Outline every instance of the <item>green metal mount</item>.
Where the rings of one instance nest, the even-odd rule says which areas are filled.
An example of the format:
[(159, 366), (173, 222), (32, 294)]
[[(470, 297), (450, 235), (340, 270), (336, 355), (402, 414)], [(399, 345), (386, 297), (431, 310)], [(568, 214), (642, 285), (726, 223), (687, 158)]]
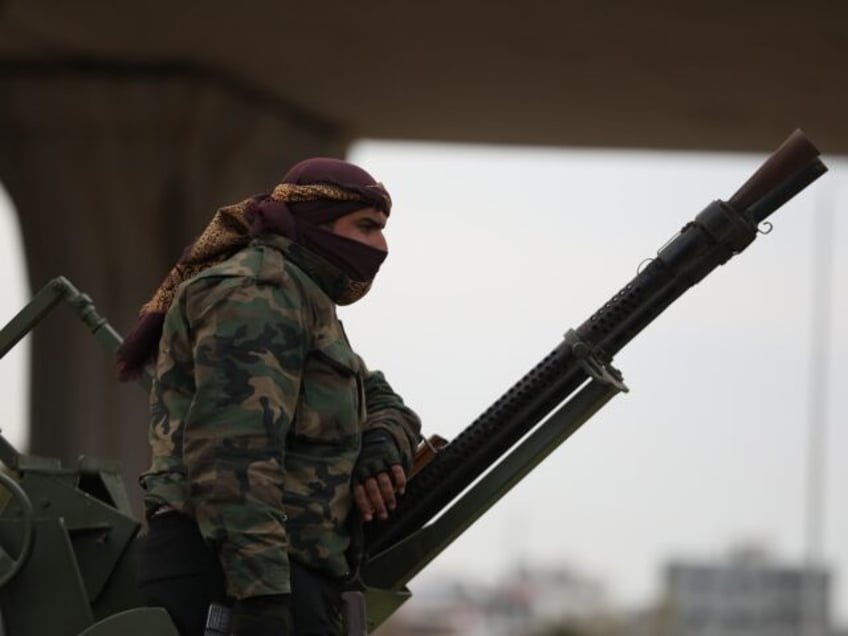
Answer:
[[(135, 539), (141, 526), (134, 518), (118, 463), (83, 456), (70, 467), (56, 459), (21, 453), (0, 434), (0, 616), (0, 634), (48, 634), (60, 636), (146, 634), (150, 636), (176, 636), (176, 631), (163, 609), (142, 608), (135, 581)], [(106, 350), (113, 353), (123, 340), (98, 312), (90, 298), (76, 289), (66, 278), (52, 279), (0, 332), (0, 358), (6, 354), (60, 303), (67, 302)], [(141, 386), (149, 386), (149, 374), (140, 379)], [(44, 607), (44, 599), (49, 597), (50, 607)]]
[[(22, 339), (59, 304), (64, 301), (70, 306), (100, 344), (110, 353), (114, 353), (122, 342), (121, 336), (97, 311), (91, 298), (77, 289), (74, 285), (63, 276), (59, 276), (47, 283), (24, 308), (19, 311), (0, 331), (0, 359)], [(151, 378), (149, 371), (146, 371), (139, 381), (149, 391)]]
[(473, 484), (442, 513), (429, 524), (370, 559), (363, 570), (369, 629), (377, 627), (411, 595), (405, 586), (424, 568), (609, 401), (614, 395), (628, 390), (622, 381), (622, 376), (615, 368), (600, 361), (579, 339), (574, 331), (569, 331), (564, 338), (589, 372), (590, 380), (534, 429), (501, 460)]

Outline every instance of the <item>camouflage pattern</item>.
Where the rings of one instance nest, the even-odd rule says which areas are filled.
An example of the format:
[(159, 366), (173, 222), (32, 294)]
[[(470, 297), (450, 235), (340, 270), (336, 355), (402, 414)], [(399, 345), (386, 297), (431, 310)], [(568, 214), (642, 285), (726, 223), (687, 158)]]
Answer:
[(262, 237), (230, 258), (182, 284), (166, 316), (151, 396), (151, 428), (152, 466), (141, 478), (148, 514), (167, 505), (195, 518), (205, 539), (217, 548), (228, 580), (228, 593), (236, 598), (290, 592), (288, 554), (302, 563), (342, 578), (350, 573), (345, 554), (351, 540), (347, 522), (352, 509), (351, 474), (359, 453), (363, 431), (378, 427), (390, 431), (407, 463), (411, 460), (421, 427), (417, 417), (392, 390), (381, 373), (369, 371), (347, 342), (332, 296), (347, 286), (338, 270), (286, 238)]

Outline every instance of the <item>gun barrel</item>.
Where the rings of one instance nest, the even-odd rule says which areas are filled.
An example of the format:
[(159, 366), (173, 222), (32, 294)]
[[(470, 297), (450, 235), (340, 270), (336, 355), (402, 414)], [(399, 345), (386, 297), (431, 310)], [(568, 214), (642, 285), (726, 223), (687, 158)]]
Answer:
[(743, 212), (752, 206), (788, 179), (817, 160), (820, 152), (808, 137), (800, 129), (796, 129), (730, 198), (728, 202), (733, 208)]
[[(817, 159), (818, 151), (802, 132), (796, 130), (729, 200), (712, 202), (659, 251), (656, 258), (576, 330), (579, 340), (600, 362), (611, 363), (612, 356), (686, 291), (718, 266), (743, 250), (757, 237), (757, 224), (825, 171), (825, 166)], [(569, 342), (563, 341), (449, 444), (409, 482), (406, 494), (389, 520), (371, 525), (366, 533), (366, 552), (375, 555), (422, 527), (478, 478), (526, 434), (589, 379), (589, 373)]]

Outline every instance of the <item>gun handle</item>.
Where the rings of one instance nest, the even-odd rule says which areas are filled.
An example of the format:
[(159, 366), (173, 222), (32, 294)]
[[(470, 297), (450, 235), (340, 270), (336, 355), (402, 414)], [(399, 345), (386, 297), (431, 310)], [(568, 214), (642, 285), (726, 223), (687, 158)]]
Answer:
[(419, 443), (414, 454), (413, 464), (408, 478), (411, 478), (428, 464), (448, 444), (448, 440), (437, 434), (433, 434), (428, 438)]
[(232, 616), (230, 607), (217, 603), (211, 603), (208, 610), (207, 619), (204, 631), (204, 636), (229, 636)]

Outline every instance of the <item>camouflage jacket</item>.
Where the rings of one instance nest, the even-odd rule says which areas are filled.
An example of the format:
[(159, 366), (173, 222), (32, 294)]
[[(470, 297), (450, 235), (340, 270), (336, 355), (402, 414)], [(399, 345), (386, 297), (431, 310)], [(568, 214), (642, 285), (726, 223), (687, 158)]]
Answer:
[(165, 319), (151, 396), (151, 426), (152, 466), (141, 478), (148, 514), (165, 504), (196, 518), (203, 538), (217, 548), (228, 583), (228, 593), (236, 598), (290, 592), (288, 556), (335, 576), (346, 576), (349, 567), (345, 554), (351, 539), (347, 521), (352, 509), (351, 476), (365, 430), (382, 427), (392, 435), (405, 459), (411, 459), (421, 426), (417, 417), (392, 390), (381, 373), (367, 370), (360, 358), (351, 350), (332, 300), (346, 282), (342, 274), (320, 258), (281, 236), (264, 236), (219, 265), (204, 271), (182, 285)]

